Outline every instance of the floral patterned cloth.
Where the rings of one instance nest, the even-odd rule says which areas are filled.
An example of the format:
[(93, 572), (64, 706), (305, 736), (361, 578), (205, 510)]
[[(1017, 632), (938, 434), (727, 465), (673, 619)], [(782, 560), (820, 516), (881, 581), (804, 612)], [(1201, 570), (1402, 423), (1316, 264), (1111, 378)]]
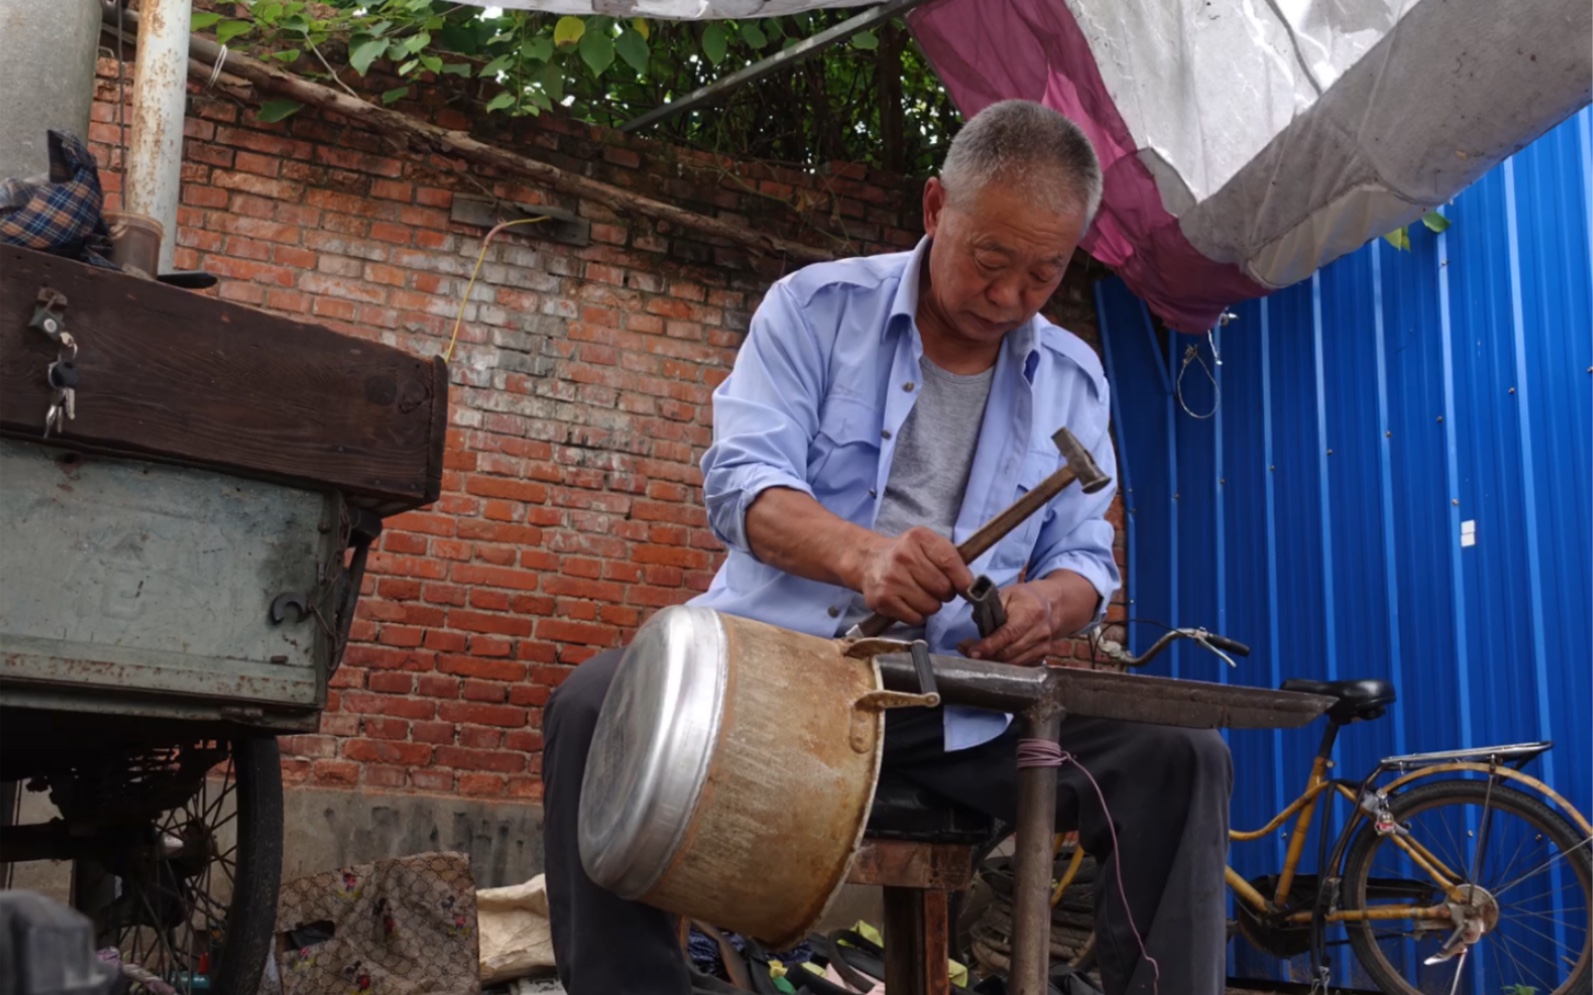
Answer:
[(478, 990), (478, 939), (474, 885), (467, 854), (447, 852), (402, 857), (301, 878), (282, 887), (278, 905), (276, 957), (283, 995), (474, 995)]

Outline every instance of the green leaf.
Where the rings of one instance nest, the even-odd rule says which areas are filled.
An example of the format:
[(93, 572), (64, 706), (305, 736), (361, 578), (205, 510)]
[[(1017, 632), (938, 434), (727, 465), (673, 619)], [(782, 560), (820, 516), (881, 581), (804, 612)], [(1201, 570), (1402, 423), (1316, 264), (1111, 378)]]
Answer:
[(579, 42), (585, 34), (585, 24), (580, 18), (572, 16), (563, 16), (556, 22), (553, 35), (553, 40), (556, 45), (563, 46), (573, 45)]
[(350, 64), (362, 78), (366, 74), (373, 62), (387, 50), (388, 44), (384, 39), (356, 36), (350, 46)]
[(530, 60), (538, 62), (547, 62), (552, 58), (554, 49), (553, 40), (546, 36), (539, 35), (524, 39), (521, 44), (520, 49), (522, 55)]
[(216, 30), (216, 37), (219, 44), (227, 44), (233, 39), (250, 31), (253, 25), (247, 21), (235, 20), (228, 20), (218, 23)]
[(742, 38), (756, 50), (760, 50), (768, 44), (769, 38), (755, 21), (748, 21), (740, 24), (740, 33)]
[(724, 59), (727, 49), (727, 35), (724, 25), (718, 21), (712, 21), (704, 29), (701, 42), (703, 51), (705, 55), (713, 65), (717, 66)]
[(292, 15), (283, 19), (279, 25), (282, 30), (302, 34), (307, 34), (310, 26), (308, 20), (302, 16), (298, 15)]
[(851, 46), (859, 50), (870, 51), (876, 50), (879, 46), (878, 36), (872, 31), (863, 31), (852, 37), (850, 41)]
[(258, 3), (252, 7), (252, 13), (259, 22), (273, 23), (282, 15), (282, 4), (273, 0), (268, 0), (268, 2)]
[(222, 19), (222, 15), (213, 12), (193, 11), (190, 27), (192, 31), (204, 30), (216, 24)]
[(401, 76), (408, 76), (418, 65), (419, 59), (410, 59), (399, 66), (398, 71)]
[(603, 74), (612, 64), (615, 57), (615, 48), (613, 40), (606, 33), (599, 31), (585, 32), (579, 43), (579, 50), (581, 57), (595, 78), (601, 78)]
[(383, 19), (365, 29), (367, 33), (373, 36), (381, 36), (392, 27), (393, 21)]
[(553, 105), (547, 94), (541, 91), (532, 91), (529, 95), (531, 102), (529, 108), (533, 114), (538, 114), (540, 110), (551, 110)]
[(294, 62), (302, 55), (301, 50), (295, 48), (273, 53), (272, 58), (285, 64)]
[(471, 77), (473, 67), (468, 63), (452, 63), (443, 65), (442, 72), (467, 78)]
[(509, 107), (515, 105), (515, 95), (510, 92), (502, 92), (493, 98), (486, 106), (486, 110), (490, 112), (501, 110)]
[(1384, 240), (1386, 241), (1398, 251), (1410, 251), (1410, 243), (1407, 229), (1402, 227), (1383, 236)]
[(441, 58), (433, 55), (425, 54), (419, 55), (419, 60), (424, 67), (431, 72), (439, 74), (442, 70), (443, 64)]
[(477, 55), (484, 54), (489, 39), (494, 32), (490, 25), (479, 20), (473, 20), (468, 22), (449, 21), (444, 24), (438, 33), (438, 47), (446, 51), (467, 55)]
[(417, 54), (431, 43), (431, 35), (427, 32), (422, 31), (410, 37), (404, 42), (406, 50), (410, 54)]
[(634, 31), (640, 35), (645, 40), (650, 40), (650, 26), (645, 18), (637, 17), (631, 20), (630, 24)]
[(480, 72), (480, 76), (484, 78), (492, 78), (512, 64), (513, 56), (508, 54), (499, 56), (488, 63)]
[(640, 75), (646, 75), (650, 55), (647, 41), (636, 31), (625, 31), (614, 43), (620, 57)]
[(538, 79), (543, 89), (554, 102), (562, 102), (564, 95), (564, 77), (561, 67), (549, 61), (542, 69), (538, 75)]
[(267, 123), (273, 123), (281, 121), (301, 110), (304, 105), (296, 100), (267, 100), (260, 105), (257, 116), (260, 121)]
[(402, 59), (410, 54), (406, 44), (401, 40), (394, 40), (389, 43), (387, 48), (386, 55), (390, 60), (397, 61)]
[(1441, 233), (1445, 231), (1451, 226), (1452, 222), (1442, 214), (1435, 210), (1425, 213), (1421, 220), (1423, 224), (1431, 231), (1435, 233)]
[(387, 90), (381, 96), (381, 100), (384, 105), (389, 105), (400, 99), (408, 94), (410, 87), (406, 86), (402, 86)]

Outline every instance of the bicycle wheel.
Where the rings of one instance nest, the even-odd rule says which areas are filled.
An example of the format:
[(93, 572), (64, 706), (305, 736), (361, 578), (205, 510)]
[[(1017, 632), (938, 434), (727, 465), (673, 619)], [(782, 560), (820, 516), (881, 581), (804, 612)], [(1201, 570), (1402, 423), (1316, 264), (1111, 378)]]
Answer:
[[(1470, 906), (1487, 926), (1461, 967), (1459, 957), (1429, 965), (1424, 962), (1442, 949), (1457, 929), (1453, 919), (1418, 921), (1396, 919), (1345, 923), (1349, 941), (1363, 969), (1382, 991), (1392, 993), (1450, 993), (1457, 969), (1464, 971), (1458, 991), (1496, 995), (1531, 991), (1539, 995), (1585, 995), (1590, 989), (1589, 911), (1593, 882), (1593, 861), (1587, 844), (1568, 821), (1537, 798), (1514, 789), (1481, 781), (1450, 780), (1417, 787), (1391, 800), (1393, 819), (1469, 888)], [(1367, 824), (1358, 832), (1346, 860), (1342, 899), (1345, 909), (1368, 909), (1383, 905), (1437, 905), (1444, 901), (1443, 892), (1394, 840)]]
[(184, 995), (194, 992), (255, 993), (272, 943), (281, 866), (283, 818), (279, 747), (274, 737), (255, 737), (187, 744), (170, 752), (165, 764), (201, 763), (212, 772), (181, 806), (162, 813), (153, 823), (150, 843), (116, 853), (105, 860), (76, 860), (73, 866), (73, 904), (95, 920), (100, 946), (117, 948), (124, 962), (143, 967)]

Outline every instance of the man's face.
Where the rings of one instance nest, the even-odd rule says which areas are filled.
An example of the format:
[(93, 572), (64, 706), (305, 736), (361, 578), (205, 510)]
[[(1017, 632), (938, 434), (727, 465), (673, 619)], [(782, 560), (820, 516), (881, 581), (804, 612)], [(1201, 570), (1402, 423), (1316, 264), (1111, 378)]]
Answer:
[(1081, 209), (1061, 211), (1037, 209), (1034, 198), (1006, 185), (994, 182), (951, 203), (945, 187), (934, 177), (925, 185), (924, 208), (926, 231), (933, 241), (929, 258), (930, 286), (919, 307), (929, 306), (941, 326), (956, 339), (970, 346), (990, 346), (1030, 319), (1053, 294), (1086, 227)]

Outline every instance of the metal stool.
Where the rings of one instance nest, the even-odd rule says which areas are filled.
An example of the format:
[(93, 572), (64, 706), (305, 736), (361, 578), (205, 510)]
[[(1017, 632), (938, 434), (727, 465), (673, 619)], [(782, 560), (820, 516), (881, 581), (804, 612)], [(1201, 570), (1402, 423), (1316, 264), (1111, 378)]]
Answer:
[(977, 851), (988, 842), (995, 825), (988, 816), (947, 800), (911, 782), (885, 774), (878, 785), (862, 845), (852, 865), (849, 883), (883, 887), (886, 989), (894, 995), (949, 995), (950, 895), (970, 888)]

